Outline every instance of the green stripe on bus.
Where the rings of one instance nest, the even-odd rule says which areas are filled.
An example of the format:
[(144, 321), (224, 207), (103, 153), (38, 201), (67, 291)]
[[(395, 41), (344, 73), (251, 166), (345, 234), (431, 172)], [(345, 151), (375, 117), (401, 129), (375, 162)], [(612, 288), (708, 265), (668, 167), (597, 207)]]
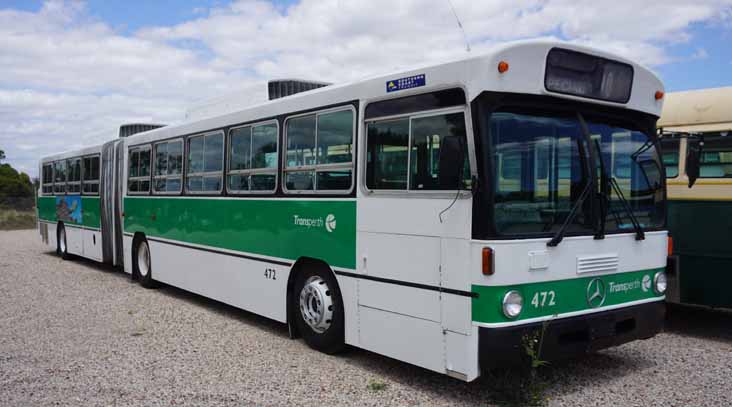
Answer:
[(142, 232), (149, 236), (176, 241), (285, 259), (294, 260), (304, 256), (320, 259), (334, 267), (354, 269), (356, 248), (356, 202), (352, 200), (284, 199), (277, 200), (242, 199), (139, 197), (125, 197), (124, 231), (129, 233)]
[[(66, 223), (79, 225), (91, 228), (100, 228), (100, 200), (98, 196), (81, 196), (81, 222), (77, 222), (67, 219), (63, 220)], [(38, 216), (40, 220), (55, 222), (59, 221), (57, 214), (57, 197), (53, 196), (43, 196), (38, 198), (37, 202), (38, 208)], [(75, 197), (72, 194), (68, 197)]]
[(56, 212), (55, 197), (41, 196), (43, 197), (38, 197), (38, 216), (40, 220), (56, 222)]
[[(596, 308), (601, 310), (606, 307), (635, 301), (658, 298), (653, 288), (654, 273), (665, 270), (660, 268), (607, 275), (586, 277), (564, 280), (506, 286), (485, 286), (473, 285), (471, 290), (479, 296), (472, 299), (472, 321), (482, 323), (502, 323), (563, 314)], [(502, 298), (511, 290), (517, 290), (523, 297), (523, 308), (519, 317), (510, 320), (502, 312)], [(600, 298), (593, 298), (593, 307), (588, 299), (597, 291), (597, 283), (589, 284), (598, 278), (604, 285), (605, 298), (601, 303)]]

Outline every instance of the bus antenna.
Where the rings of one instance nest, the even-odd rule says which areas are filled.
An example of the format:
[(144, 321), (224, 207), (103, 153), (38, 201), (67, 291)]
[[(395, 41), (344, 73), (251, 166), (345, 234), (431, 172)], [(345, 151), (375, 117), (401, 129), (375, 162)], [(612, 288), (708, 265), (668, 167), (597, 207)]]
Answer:
[(457, 13), (451, 0), (447, 0), (448, 3), (456, 20), (458, 26), (461, 32), (466, 46), (466, 50), (468, 53), (471, 51), (470, 44), (468, 39), (461, 21)]

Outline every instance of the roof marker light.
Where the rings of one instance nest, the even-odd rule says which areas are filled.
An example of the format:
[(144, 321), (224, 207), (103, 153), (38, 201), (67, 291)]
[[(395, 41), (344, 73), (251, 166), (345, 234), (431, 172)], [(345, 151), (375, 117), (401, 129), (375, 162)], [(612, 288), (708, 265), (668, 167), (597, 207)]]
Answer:
[(498, 65), (498, 72), (502, 74), (509, 70), (509, 64), (505, 61), (500, 61)]
[(654, 97), (655, 95), (655, 100), (661, 100), (664, 96), (665, 95), (664, 92), (659, 90), (660, 91), (656, 91)]

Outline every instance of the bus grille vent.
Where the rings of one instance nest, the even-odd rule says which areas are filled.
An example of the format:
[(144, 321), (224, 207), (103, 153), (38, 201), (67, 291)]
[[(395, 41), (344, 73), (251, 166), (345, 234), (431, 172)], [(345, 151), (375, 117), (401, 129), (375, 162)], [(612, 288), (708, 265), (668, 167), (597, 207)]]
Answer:
[(602, 254), (604, 255), (583, 256), (577, 257), (577, 274), (601, 272), (618, 272), (619, 258), (617, 254)]

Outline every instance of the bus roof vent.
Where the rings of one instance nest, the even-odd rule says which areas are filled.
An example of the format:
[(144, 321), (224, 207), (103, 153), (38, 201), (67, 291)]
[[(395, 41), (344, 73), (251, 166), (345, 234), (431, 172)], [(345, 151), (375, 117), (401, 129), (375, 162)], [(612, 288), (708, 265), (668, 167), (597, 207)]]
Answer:
[(330, 85), (330, 83), (315, 81), (311, 81), (295, 79), (279, 79), (277, 80), (272, 80), (268, 82), (268, 88), (269, 100), (272, 100), (311, 90), (323, 87)]
[(130, 123), (128, 124), (122, 124), (119, 129), (119, 137), (121, 138), (130, 136), (139, 133), (159, 128), (166, 126), (162, 124), (140, 123)]

